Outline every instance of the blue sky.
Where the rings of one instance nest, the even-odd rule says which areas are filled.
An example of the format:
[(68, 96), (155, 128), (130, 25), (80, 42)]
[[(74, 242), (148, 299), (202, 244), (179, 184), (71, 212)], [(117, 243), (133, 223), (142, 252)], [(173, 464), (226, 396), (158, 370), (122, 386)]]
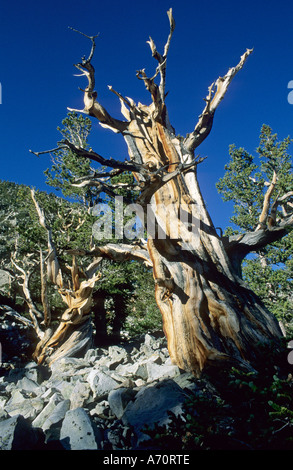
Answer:
[[(108, 90), (107, 85), (137, 101), (149, 103), (149, 97), (142, 82), (136, 78), (135, 71), (143, 67), (150, 76), (157, 67), (146, 42), (151, 35), (159, 49), (164, 46), (169, 27), (166, 12), (172, 6), (176, 25), (168, 58), (167, 81), (169, 115), (177, 133), (184, 135), (192, 130), (203, 108), (208, 86), (231, 66), (236, 65), (246, 48), (255, 48), (243, 70), (236, 76), (216, 113), (213, 130), (207, 139), (198, 150), (200, 154), (208, 157), (199, 169), (200, 184), (215, 224), (225, 227), (231, 214), (231, 205), (223, 203), (215, 188), (215, 183), (223, 174), (230, 144), (243, 147), (253, 153), (258, 144), (259, 133), (263, 123), (269, 124), (281, 139), (289, 135), (293, 136), (293, 106), (288, 101), (288, 82), (293, 79), (293, 39), (292, 34), (293, 2), (282, 0), (210, 1), (172, 0), (112, 0), (108, 2), (97, 0), (77, 1), (61, 0), (40, 1), (0, 0), (0, 80), (2, 87), (2, 102), (0, 106), (1, 164), (0, 179), (26, 184), (51, 191), (45, 184), (44, 170), (50, 166), (50, 155), (38, 158), (29, 153), (29, 148), (38, 151), (53, 148), (60, 136), (56, 128), (67, 115), (67, 107), (82, 108), (82, 93), (77, 89), (85, 85), (83, 79), (74, 77), (76, 70), (72, 65), (89, 52), (90, 44), (86, 39), (70, 30), (69, 25), (90, 35), (99, 33), (94, 60), (99, 100), (113, 116), (120, 117), (119, 100)], [(97, 122), (93, 121), (92, 147), (102, 155), (123, 158), (127, 156), (123, 139), (100, 127)]]

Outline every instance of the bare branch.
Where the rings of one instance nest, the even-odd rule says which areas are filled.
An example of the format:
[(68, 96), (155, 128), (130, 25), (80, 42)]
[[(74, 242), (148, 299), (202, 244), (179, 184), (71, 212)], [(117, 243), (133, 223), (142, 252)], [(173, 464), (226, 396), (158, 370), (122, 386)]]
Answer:
[(137, 164), (133, 162), (125, 161), (124, 162), (110, 158), (105, 158), (95, 152), (91, 150), (87, 150), (83, 148), (79, 148), (77, 147), (69, 141), (65, 140), (64, 142), (67, 146), (67, 148), (70, 148), (77, 156), (90, 159), (106, 167), (112, 167), (110, 168), (120, 169), (124, 171), (130, 171), (139, 172), (143, 169), (142, 165)]
[(97, 35), (93, 36), (89, 36), (77, 30), (70, 28), (71, 29), (91, 40), (92, 44), (91, 50), (88, 58), (83, 57), (81, 62), (74, 66), (88, 79), (88, 85), (84, 91), (84, 108), (80, 110), (68, 108), (69, 111), (81, 112), (96, 118), (100, 121), (101, 124), (105, 125), (116, 132), (123, 132), (127, 127), (128, 123), (111, 117), (109, 113), (105, 109), (97, 100), (97, 93), (95, 90), (95, 69), (91, 63), (96, 45), (95, 39), (99, 36)]
[(22, 323), (26, 326), (30, 328), (31, 328), (34, 326), (32, 321), (25, 317), (21, 315), (10, 307), (5, 305), (4, 306), (0, 306), (1, 317), (3, 318), (11, 316), (13, 319)]
[(51, 315), (49, 303), (48, 298), (48, 288), (44, 266), (44, 262), (42, 249), (40, 247), (40, 266), (41, 288), (41, 298), (44, 314), (44, 325), (46, 326), (50, 325), (51, 321)]
[(53, 149), (44, 151), (37, 152), (30, 150), (28, 151), (38, 157), (41, 155), (51, 153), (55, 153), (55, 152), (63, 149), (67, 149), (69, 148), (65, 145), (61, 145)]
[(152, 263), (148, 252), (146, 247), (142, 246), (135, 245), (119, 244), (114, 244), (110, 243), (103, 246), (94, 247), (90, 250), (77, 249), (73, 250), (67, 250), (67, 253), (76, 255), (85, 256), (92, 256), (98, 258), (94, 263), (99, 263), (101, 258), (105, 258), (113, 260), (118, 262), (122, 262), (132, 260), (143, 262), (147, 266), (152, 267)]
[(278, 197), (278, 201), (279, 203), (283, 202), (287, 199), (291, 197), (293, 197), (293, 191), (290, 191), (288, 192), (282, 196), (280, 197)]
[(258, 251), (270, 244), (281, 239), (288, 234), (293, 227), (293, 215), (278, 226), (272, 227), (271, 230), (265, 229), (261, 229), (257, 231), (247, 232), (243, 234), (235, 235), (228, 237), (223, 237), (222, 240), (228, 255), (229, 255), (230, 259), (235, 261), (238, 265), (249, 253)]
[(47, 276), (49, 280), (50, 280), (59, 287), (63, 287), (62, 273), (58, 261), (56, 249), (52, 239), (52, 235), (50, 227), (48, 227), (46, 222), (45, 215), (43, 211), (40, 207), (36, 199), (34, 190), (31, 190), (31, 196), (35, 206), (39, 219), (40, 225), (47, 231), (48, 241), (48, 249), (49, 253), (47, 259)]
[(277, 180), (277, 175), (275, 171), (274, 171), (271, 183), (266, 192), (264, 199), (262, 211), (259, 218), (259, 222), (255, 230), (259, 230), (265, 228), (268, 220), (269, 211), (270, 207), (270, 202), (273, 191), (274, 191)]
[(17, 264), (14, 258), (15, 254), (11, 257), (11, 261), (14, 267), (19, 271), (21, 276), (23, 280), (22, 284), (22, 288), (27, 305), (28, 305), (30, 317), (31, 317), (36, 333), (40, 339), (44, 337), (44, 332), (39, 328), (38, 318), (43, 320), (43, 315), (36, 307), (32, 299), (29, 287), (29, 283), (31, 274), (31, 272), (27, 272)]
[[(158, 64), (155, 74), (151, 77), (146, 76), (145, 69), (138, 70), (136, 75), (139, 79), (143, 80), (147, 90), (151, 93), (153, 104), (154, 102), (155, 110), (152, 117), (156, 120), (163, 120), (164, 124), (170, 127), (165, 106), (165, 100), (166, 70), (167, 56), (169, 49), (171, 40), (175, 27), (175, 22), (172, 13), (172, 7), (167, 13), (169, 20), (170, 26), (170, 30), (168, 38), (164, 48), (164, 52), (163, 55), (159, 53), (153, 40), (151, 37), (147, 42), (151, 48), (152, 56), (157, 60)], [(159, 87), (155, 82), (155, 79), (160, 73), (160, 83)]]
[(208, 135), (210, 133), (212, 126), (215, 112), (219, 104), (223, 99), (232, 80), (239, 70), (241, 70), (248, 56), (252, 53), (253, 49), (248, 49), (241, 57), (240, 61), (236, 67), (230, 68), (224, 77), (220, 77), (209, 87), (207, 96), (205, 100), (206, 101), (206, 105), (197, 123), (193, 132), (187, 136), (184, 142), (186, 148), (190, 151), (194, 151)]
[(99, 35), (101, 33), (97, 33), (99, 34), (93, 36), (89, 36), (82, 32), (73, 28), (74, 27), (70, 27), (68, 28), (82, 35), (91, 40), (92, 44), (92, 46), (88, 59), (83, 58), (83, 60), (85, 63), (90, 62), (93, 56), (96, 45), (95, 40)]
[(148, 80), (154, 80), (159, 72), (161, 79), (159, 89), (160, 98), (162, 103), (164, 103), (165, 99), (166, 72), (167, 57), (171, 41), (172, 36), (175, 29), (175, 23), (172, 12), (172, 7), (167, 12), (169, 20), (170, 26), (170, 30), (168, 38), (164, 48), (163, 56), (159, 53), (152, 38), (147, 42), (151, 49), (153, 57), (158, 61), (159, 65), (157, 69), (156, 73), (153, 78)]

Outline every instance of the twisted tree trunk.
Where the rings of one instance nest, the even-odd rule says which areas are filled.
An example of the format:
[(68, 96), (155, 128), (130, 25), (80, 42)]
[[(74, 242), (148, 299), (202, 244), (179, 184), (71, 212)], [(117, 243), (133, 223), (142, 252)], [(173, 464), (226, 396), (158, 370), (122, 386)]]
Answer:
[[(176, 176), (155, 192), (150, 201), (158, 226), (154, 237), (149, 236), (148, 249), (153, 265), (153, 269), (156, 286), (156, 299), (163, 318), (164, 331), (168, 341), (168, 347), (171, 358), (180, 368), (199, 374), (204, 368), (220, 361), (248, 364), (256, 359), (258, 344), (268, 344), (282, 335), (275, 317), (267, 311), (258, 298), (246, 286), (240, 276), (242, 259), (234, 260), (233, 253), (229, 255), (223, 242), (217, 234), (206, 208), (199, 188), (195, 171), (190, 171)], [(169, 168), (181, 161), (189, 164), (185, 147), (164, 127), (151, 121), (149, 130), (144, 124), (147, 136), (155, 135), (156, 150), (151, 153), (149, 149), (149, 139), (144, 139), (147, 148), (140, 149), (140, 158), (145, 163), (155, 162), (158, 168), (167, 165)], [(137, 149), (142, 146), (143, 139), (140, 135), (135, 141)], [(147, 202), (143, 190), (139, 201)], [(183, 207), (186, 217), (179, 217)], [(189, 219), (189, 224), (183, 223)], [(141, 129), (143, 124), (139, 123)]]

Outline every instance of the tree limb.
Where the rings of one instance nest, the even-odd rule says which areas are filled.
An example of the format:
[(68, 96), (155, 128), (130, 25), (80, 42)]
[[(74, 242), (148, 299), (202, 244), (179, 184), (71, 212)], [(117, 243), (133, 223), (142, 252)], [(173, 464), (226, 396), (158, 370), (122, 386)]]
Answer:
[(277, 181), (277, 175), (275, 171), (276, 170), (274, 170), (272, 179), (264, 197), (264, 199), (262, 211), (259, 218), (259, 222), (255, 230), (259, 230), (265, 228), (268, 218), (270, 206), (270, 202), (272, 194), (275, 188)]
[(230, 68), (224, 77), (220, 77), (209, 87), (207, 96), (205, 100), (206, 101), (206, 105), (202, 113), (199, 118), (199, 120), (195, 127), (194, 131), (190, 134), (188, 134), (184, 142), (186, 148), (190, 151), (194, 151), (196, 147), (198, 147), (211, 131), (215, 112), (219, 104), (223, 99), (232, 80), (239, 70), (241, 70), (248, 56), (252, 53), (253, 49), (247, 49), (247, 51), (242, 55), (239, 63), (234, 67)]
[(35, 192), (32, 188), (31, 192), (31, 196), (33, 201), (39, 218), (39, 222), (42, 227), (47, 231), (48, 241), (48, 251), (49, 253), (47, 259), (47, 278), (59, 287), (63, 287), (62, 273), (59, 264), (56, 249), (52, 237), (51, 229), (47, 225), (44, 212), (40, 207), (35, 197)]
[(68, 140), (64, 140), (64, 144), (66, 144), (67, 148), (71, 149), (77, 156), (90, 159), (106, 167), (110, 167), (115, 169), (119, 169), (124, 171), (135, 172), (139, 173), (143, 171), (143, 166), (134, 162), (130, 161), (124, 161), (124, 162), (111, 158), (105, 158), (95, 152), (91, 150), (87, 150), (83, 148), (78, 148)]
[[(172, 7), (167, 12), (167, 14), (169, 19), (170, 29), (166, 44), (165, 45), (163, 55), (159, 53), (154, 42), (150, 36), (148, 43), (151, 49), (152, 55), (158, 62), (158, 66), (154, 75), (150, 78), (145, 74), (145, 70), (143, 69), (137, 72), (137, 77), (143, 80), (145, 84), (146, 88), (151, 94), (152, 98), (155, 108), (154, 119), (163, 119), (163, 124), (170, 128), (170, 124), (168, 119), (166, 110), (165, 105), (165, 100), (166, 96), (165, 92), (166, 82), (166, 73), (167, 57), (171, 41), (172, 36), (175, 28), (175, 23), (172, 12)], [(159, 86), (153, 81), (160, 73), (160, 82)]]
[(45, 333), (40, 329), (37, 317), (38, 318), (43, 320), (43, 315), (36, 307), (31, 297), (29, 286), (29, 282), (31, 274), (31, 272), (25, 272), (25, 270), (18, 265), (12, 256), (11, 261), (13, 265), (20, 273), (23, 280), (22, 287), (25, 298), (27, 304), (29, 309), (29, 313), (33, 323), (35, 332), (40, 339), (42, 339)]
[(254, 231), (222, 238), (225, 249), (230, 258), (231, 259), (240, 264), (245, 257), (250, 253), (260, 250), (269, 244), (273, 243), (281, 239), (291, 231), (293, 227), (293, 214), (292, 214), (281, 221), (278, 226), (273, 227), (270, 229), (261, 229)]
[(86, 256), (92, 256), (97, 258), (96, 262), (99, 263), (101, 258), (106, 258), (114, 261), (121, 262), (132, 260), (139, 261), (143, 263), (147, 266), (152, 267), (152, 263), (148, 252), (146, 247), (137, 245), (119, 244), (109, 243), (102, 246), (94, 247), (90, 250), (77, 249), (67, 250), (67, 253), (75, 255)]
[(89, 36), (76, 30), (71, 28), (74, 32), (75, 31), (91, 40), (92, 45), (90, 53), (87, 59), (83, 57), (81, 62), (74, 66), (83, 73), (81, 74), (87, 77), (88, 85), (84, 91), (84, 107), (82, 110), (78, 110), (70, 108), (67, 109), (70, 111), (81, 112), (96, 118), (101, 122), (99, 123), (106, 125), (110, 128), (116, 132), (121, 132), (127, 129), (128, 123), (114, 118), (109, 114), (106, 110), (97, 100), (97, 92), (94, 90), (95, 86), (95, 69), (91, 63), (96, 45), (95, 39), (99, 36), (97, 35), (93, 36)]

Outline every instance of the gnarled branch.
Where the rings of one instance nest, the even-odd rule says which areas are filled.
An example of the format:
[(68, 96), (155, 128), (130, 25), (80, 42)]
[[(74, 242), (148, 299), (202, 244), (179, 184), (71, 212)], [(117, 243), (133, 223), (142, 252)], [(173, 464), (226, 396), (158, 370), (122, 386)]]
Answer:
[[(104, 258), (119, 262), (126, 261), (135, 260), (143, 263), (147, 266), (152, 267), (152, 263), (146, 246), (142, 244), (141, 245), (135, 244), (136, 245), (120, 244), (108, 243), (108, 244), (101, 246), (94, 247), (90, 250), (78, 249), (67, 250), (67, 253), (78, 256), (91, 256), (98, 259), (96, 261), (98, 264), (102, 258)], [(90, 264), (89, 270), (93, 268)]]
[[(165, 94), (166, 80), (166, 73), (167, 57), (171, 41), (172, 36), (175, 28), (175, 23), (172, 12), (172, 7), (167, 12), (167, 14), (169, 19), (170, 29), (166, 44), (165, 45), (163, 54), (159, 53), (154, 42), (150, 36), (148, 43), (150, 47), (152, 52), (152, 56), (158, 61), (158, 66), (154, 75), (150, 78), (145, 74), (145, 70), (143, 69), (137, 72), (137, 77), (143, 80), (147, 89), (151, 94), (153, 102), (155, 106), (155, 112), (153, 116), (155, 120), (156, 119), (161, 120), (163, 124), (170, 128), (171, 127), (168, 119), (165, 104), (166, 92)], [(155, 79), (160, 73), (160, 82), (159, 86), (155, 83)]]
[(72, 108), (68, 108), (69, 111), (81, 112), (96, 118), (99, 120), (101, 124), (105, 125), (111, 129), (116, 132), (121, 132), (126, 130), (128, 123), (114, 118), (109, 114), (106, 110), (97, 100), (98, 95), (96, 91), (94, 90), (95, 86), (95, 70), (91, 62), (94, 52), (96, 45), (95, 39), (99, 36), (97, 35), (93, 36), (89, 36), (85, 34), (71, 28), (75, 31), (81, 34), (91, 40), (92, 44), (91, 50), (88, 58), (83, 57), (81, 62), (75, 65), (76, 68), (81, 71), (88, 81), (88, 85), (84, 91), (84, 108), (81, 110), (77, 110)]
[(259, 222), (255, 230), (257, 230), (265, 228), (268, 220), (270, 205), (270, 201), (277, 182), (277, 175), (275, 171), (273, 173), (273, 177), (264, 197), (264, 199), (262, 211), (259, 218)]
[(238, 64), (234, 67), (230, 68), (224, 77), (220, 77), (209, 87), (207, 96), (205, 100), (206, 101), (206, 105), (197, 123), (193, 132), (187, 136), (184, 142), (186, 148), (190, 151), (194, 151), (208, 135), (212, 128), (215, 111), (225, 95), (229, 85), (234, 77), (242, 68), (249, 55), (252, 53), (253, 49), (249, 49), (242, 55)]

